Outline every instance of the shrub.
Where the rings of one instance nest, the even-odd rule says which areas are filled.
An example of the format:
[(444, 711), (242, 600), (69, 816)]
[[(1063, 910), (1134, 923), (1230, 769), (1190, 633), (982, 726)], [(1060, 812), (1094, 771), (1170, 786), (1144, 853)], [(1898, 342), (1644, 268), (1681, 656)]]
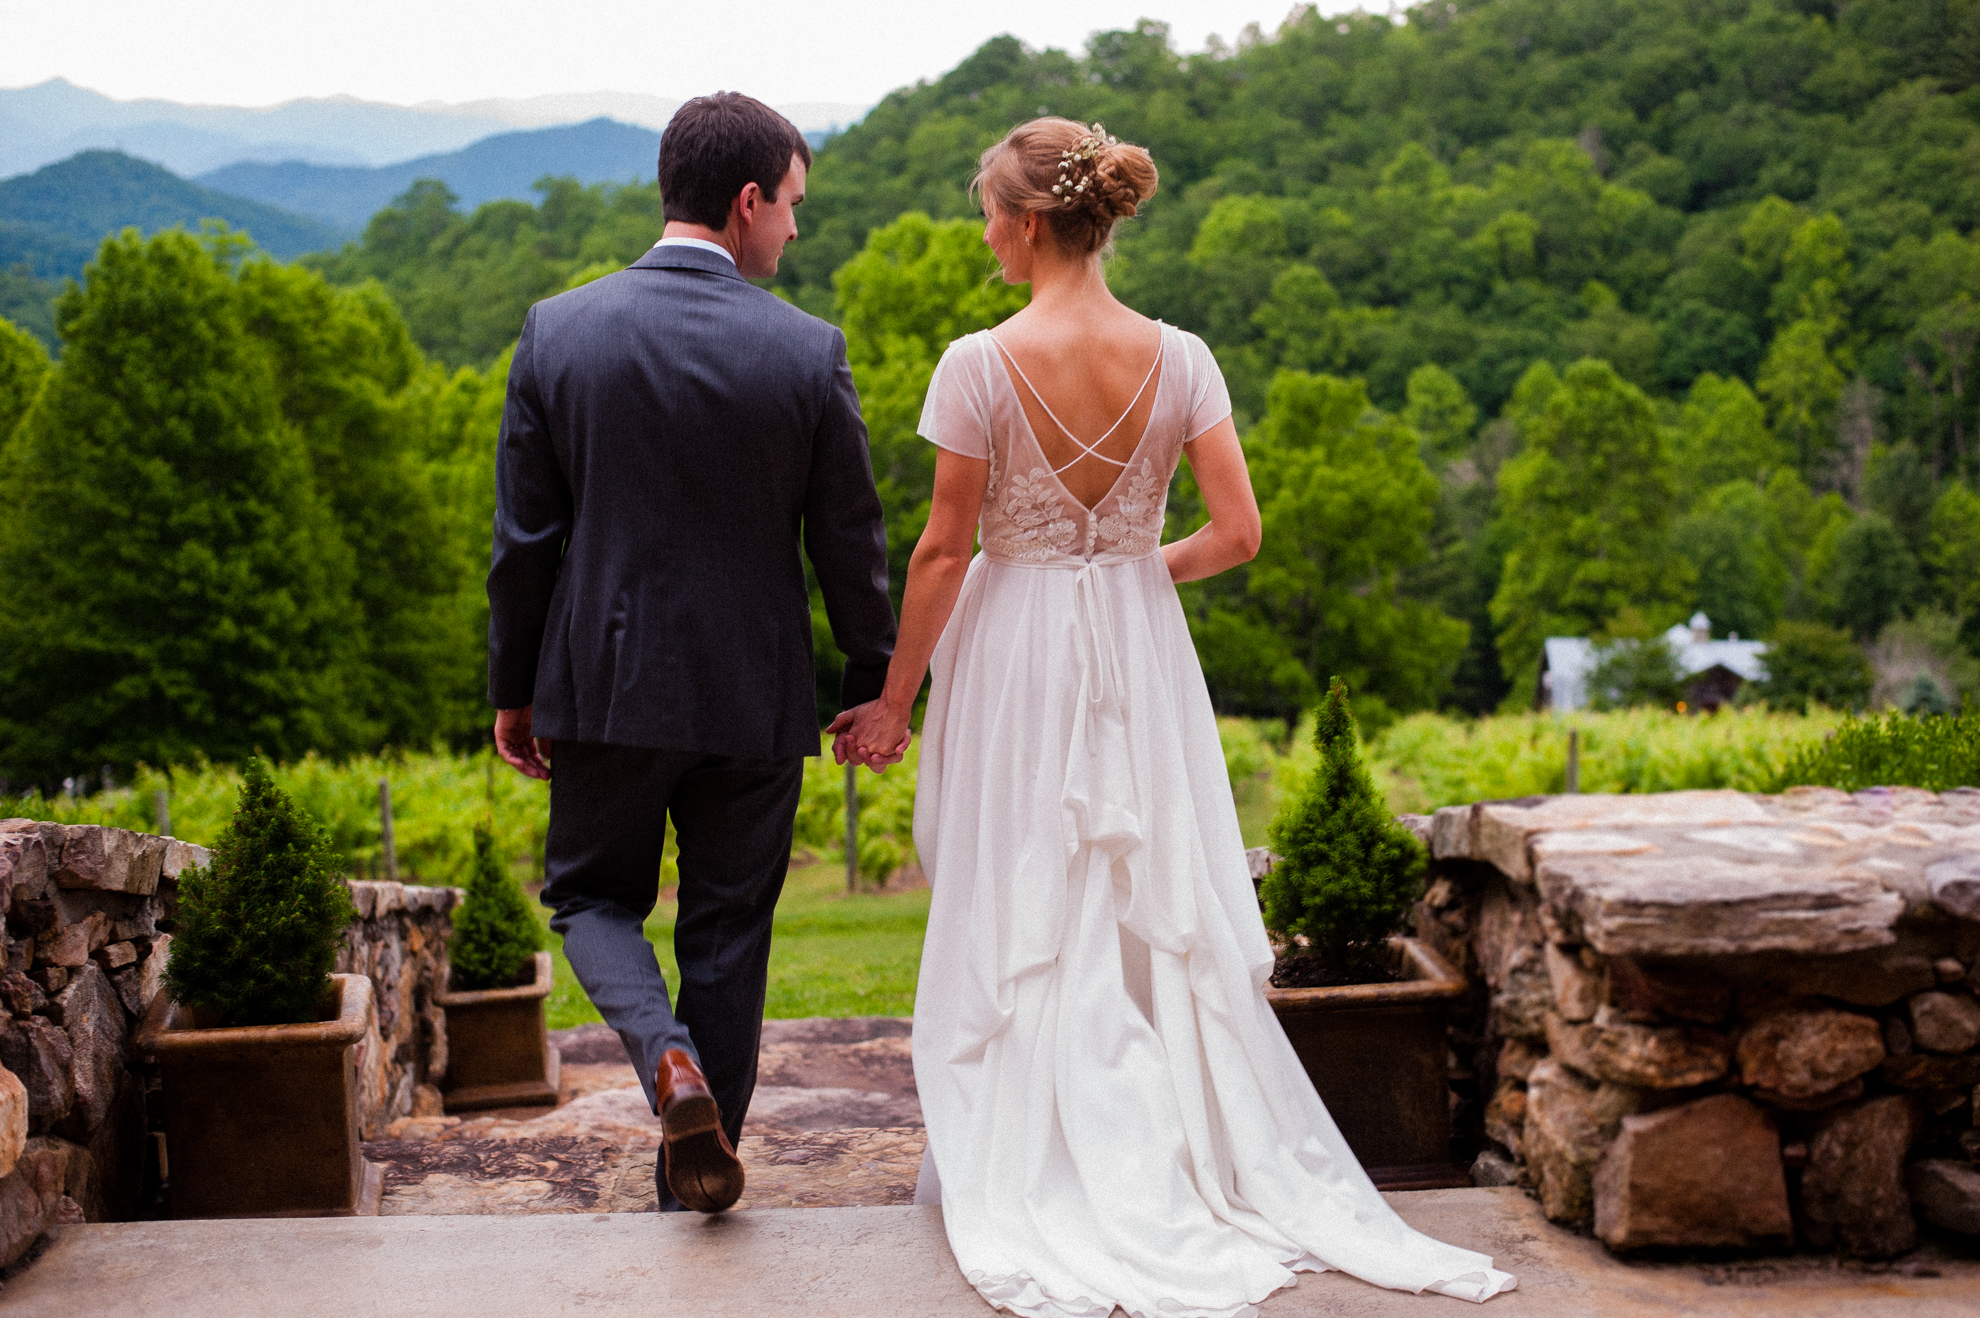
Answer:
[(1599, 711), (1646, 706), (1672, 708), (1684, 697), (1683, 673), (1671, 646), (1661, 635), (1649, 638), (1625, 638), (1614, 640), (1604, 648), (1587, 681), (1593, 707)]
[(534, 976), (533, 954), (542, 946), (541, 928), (523, 892), (497, 856), (492, 828), (484, 822), (474, 828), (474, 866), (467, 885), (466, 897), (454, 915), (453, 934), (449, 948), (453, 985), (458, 992), (511, 987)]
[(1426, 861), (1420, 842), (1392, 819), (1358, 752), (1354, 721), (1345, 684), (1336, 676), (1318, 713), (1314, 739), (1320, 757), (1302, 792), (1279, 813), (1270, 830), (1271, 845), (1278, 859), (1262, 886), (1267, 925), (1320, 961), (1327, 975), (1339, 981), (1389, 977), (1383, 941), (1403, 927), (1417, 894)]
[(1776, 628), (1765, 655), (1769, 675), (1759, 692), (1772, 707), (1806, 713), (1812, 703), (1836, 709), (1860, 709), (1870, 697), (1876, 675), (1868, 659), (1847, 633), (1824, 624), (1784, 622)]
[(1909, 786), (1940, 792), (1962, 786), (1980, 786), (1980, 707), (1969, 702), (1959, 715), (1908, 716), (1897, 712), (1866, 720), (1851, 718), (1833, 735), (1792, 758), (1774, 785), (1776, 792), (1792, 786), (1817, 785), (1852, 791), (1875, 786)]
[(178, 908), (166, 978), (175, 1001), (196, 1013), (210, 1013), (219, 1026), (290, 1024), (318, 1020), (343, 928), (356, 917), (327, 836), (311, 817), (274, 786), (264, 764), (249, 760), (232, 821), (214, 849), (211, 867), (190, 869), (180, 876)]

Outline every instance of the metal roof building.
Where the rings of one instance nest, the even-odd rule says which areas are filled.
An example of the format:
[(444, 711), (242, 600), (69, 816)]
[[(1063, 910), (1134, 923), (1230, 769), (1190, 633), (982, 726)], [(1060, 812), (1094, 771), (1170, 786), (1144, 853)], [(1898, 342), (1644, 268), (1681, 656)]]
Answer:
[[(1676, 659), (1688, 689), (1688, 703), (1697, 708), (1711, 709), (1727, 702), (1744, 682), (1765, 680), (1768, 674), (1764, 661), (1766, 642), (1740, 640), (1736, 634), (1725, 640), (1711, 640), (1710, 620), (1700, 611), (1689, 622), (1668, 628), (1663, 637)], [(1535, 708), (1569, 712), (1585, 708), (1590, 702), (1589, 680), (1607, 649), (1587, 638), (1552, 637), (1545, 640)]]

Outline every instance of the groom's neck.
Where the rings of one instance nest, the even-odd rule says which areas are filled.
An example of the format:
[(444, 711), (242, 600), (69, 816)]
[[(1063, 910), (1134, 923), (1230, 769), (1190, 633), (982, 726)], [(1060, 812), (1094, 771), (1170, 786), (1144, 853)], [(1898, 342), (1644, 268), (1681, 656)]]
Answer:
[(688, 221), (667, 221), (663, 230), (662, 238), (691, 238), (722, 246), (741, 267), (740, 235), (740, 226), (731, 223), (718, 230)]

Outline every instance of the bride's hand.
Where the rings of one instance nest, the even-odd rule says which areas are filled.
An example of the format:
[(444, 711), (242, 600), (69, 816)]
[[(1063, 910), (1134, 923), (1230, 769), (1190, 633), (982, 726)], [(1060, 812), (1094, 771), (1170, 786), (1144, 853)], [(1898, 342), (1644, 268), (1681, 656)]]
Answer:
[(912, 737), (907, 713), (890, 709), (884, 701), (876, 699), (843, 712), (828, 726), (827, 732), (835, 737), (833, 748), (835, 761), (842, 766), (849, 760), (862, 764), (877, 773), (904, 758)]

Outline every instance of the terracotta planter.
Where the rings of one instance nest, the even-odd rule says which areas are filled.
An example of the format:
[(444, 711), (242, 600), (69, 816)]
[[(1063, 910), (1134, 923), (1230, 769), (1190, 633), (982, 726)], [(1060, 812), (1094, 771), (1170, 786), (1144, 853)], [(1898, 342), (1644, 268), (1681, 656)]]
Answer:
[(1267, 998), (1314, 1085), (1348, 1143), (1378, 1186), (1384, 1189), (1419, 1189), (1469, 1186), (1469, 1174), (1451, 1161), (1449, 1095), (1446, 1073), (1446, 1012), (1468, 989), (1462, 977), (1429, 946), (1411, 937), (1389, 940), (1402, 959), (1403, 978), (1395, 982), (1301, 989), (1267, 988)]
[(444, 1095), (445, 1111), (451, 1112), (518, 1106), (554, 1105), (558, 1097), (560, 1056), (548, 1037), (543, 1008), (553, 982), (552, 955), (546, 951), (535, 953), (535, 977), (532, 983), (512, 988), (438, 993), (434, 1000), (445, 1010), (448, 1048), (448, 1083)]
[(360, 1157), (356, 1047), (372, 1020), (372, 984), (364, 975), (331, 974), (331, 1003), (324, 1019), (297, 1025), (194, 1029), (184, 1010), (159, 993), (139, 1030), (136, 1044), (160, 1063), (171, 1212), (178, 1218), (279, 1217), (377, 1215), (383, 1184), (382, 1170)]

